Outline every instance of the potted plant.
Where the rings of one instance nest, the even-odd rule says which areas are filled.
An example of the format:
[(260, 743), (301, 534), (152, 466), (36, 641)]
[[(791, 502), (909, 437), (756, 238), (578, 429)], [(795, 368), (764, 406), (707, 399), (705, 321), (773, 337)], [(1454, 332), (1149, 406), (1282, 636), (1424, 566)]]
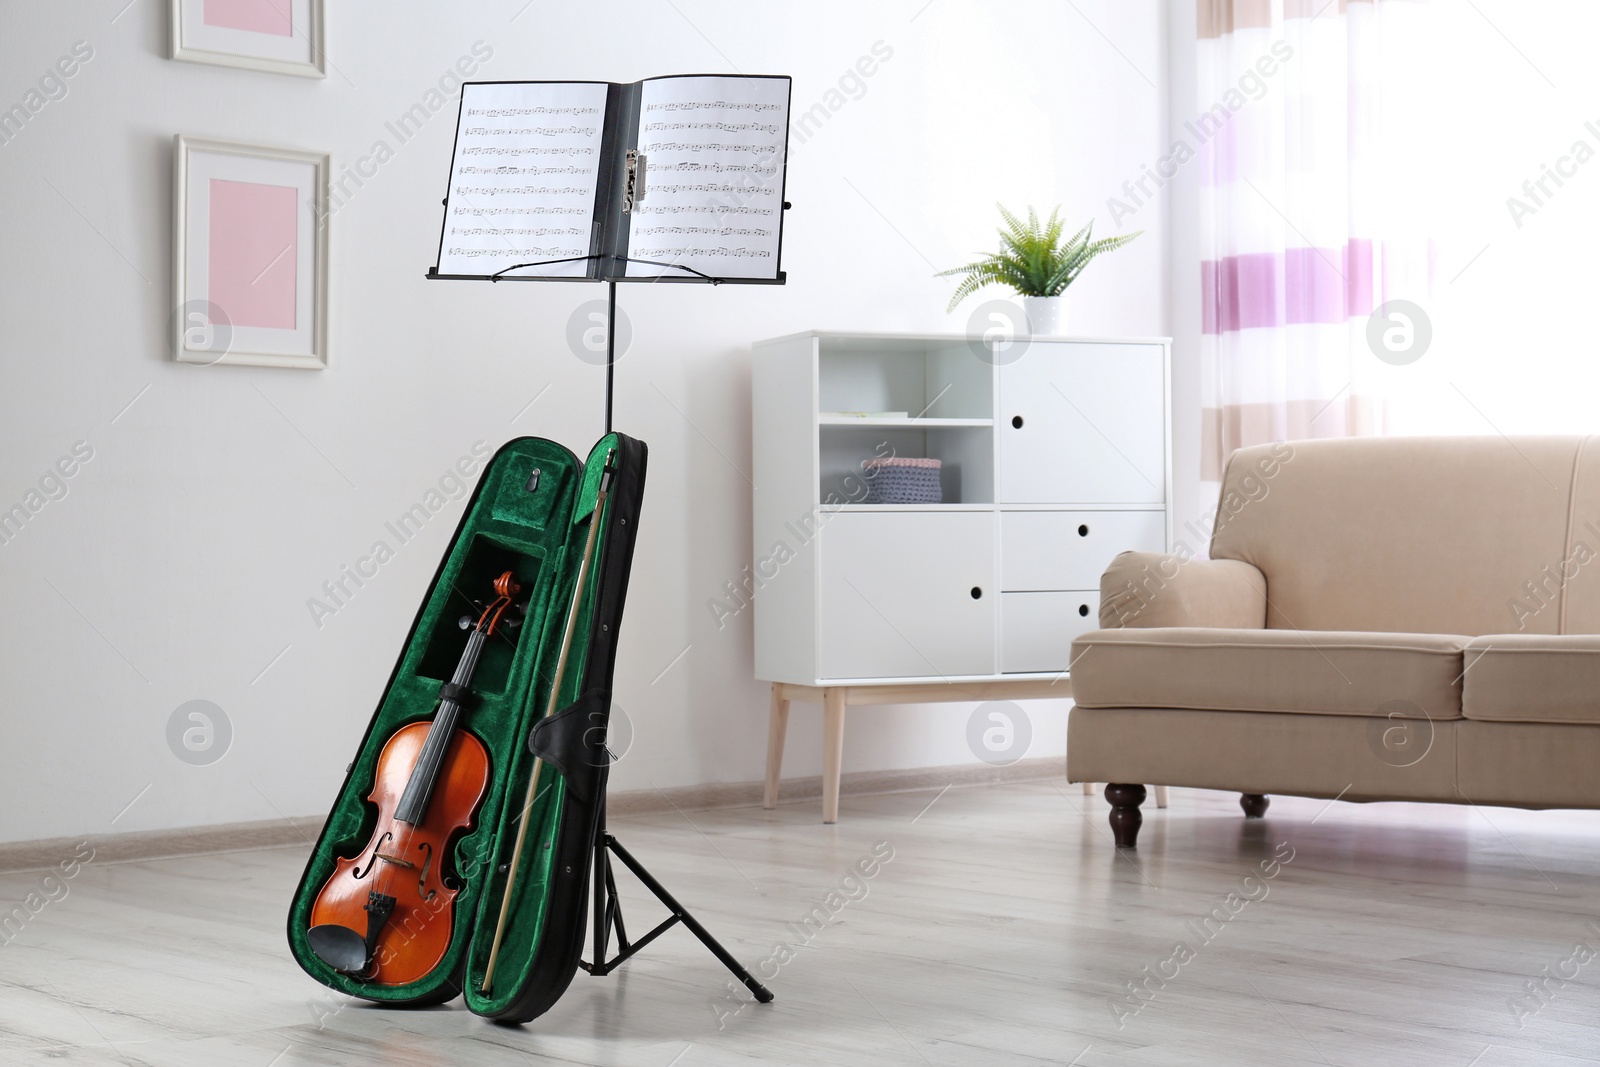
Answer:
[(1006, 225), (998, 231), (1001, 239), (1000, 250), (966, 265), (943, 272), (939, 276), (963, 276), (949, 304), (949, 311), (978, 289), (993, 284), (1007, 285), (1020, 295), (1032, 335), (1062, 334), (1066, 327), (1065, 291), (1093, 259), (1130, 241), (1143, 231), (1092, 241), (1092, 221), (1065, 242), (1058, 206), (1042, 226), (1035, 210), (1030, 206), (1026, 225), (1002, 205), (997, 205)]

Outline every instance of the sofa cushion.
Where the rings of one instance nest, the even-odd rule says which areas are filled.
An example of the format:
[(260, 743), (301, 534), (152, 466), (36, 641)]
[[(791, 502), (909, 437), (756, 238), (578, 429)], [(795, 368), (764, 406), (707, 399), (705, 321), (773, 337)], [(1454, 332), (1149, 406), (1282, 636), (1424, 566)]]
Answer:
[(1434, 720), (1460, 718), (1464, 636), (1373, 632), (1334, 632), (1176, 627), (1097, 630), (1082, 635), (1072, 643), (1071, 673), (1074, 699), (1079, 707), (1128, 707), (1374, 716), (1415, 716), (1418, 711)]
[(1563, 635), (1503, 634), (1473, 638), (1464, 649), (1463, 712), (1466, 718), (1486, 721), (1600, 724), (1600, 636), (1587, 634)]

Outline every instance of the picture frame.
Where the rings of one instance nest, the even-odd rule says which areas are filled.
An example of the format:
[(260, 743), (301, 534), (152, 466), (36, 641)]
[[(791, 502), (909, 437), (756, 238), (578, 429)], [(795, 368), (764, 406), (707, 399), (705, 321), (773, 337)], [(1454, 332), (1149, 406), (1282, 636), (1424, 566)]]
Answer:
[(328, 364), (328, 183), (332, 158), (324, 153), (179, 136), (175, 137), (172, 350), (176, 361), (202, 365), (228, 364), (324, 370)]
[(325, 0), (170, 0), (171, 59), (180, 61), (217, 65), (313, 78), (326, 78), (325, 31)]

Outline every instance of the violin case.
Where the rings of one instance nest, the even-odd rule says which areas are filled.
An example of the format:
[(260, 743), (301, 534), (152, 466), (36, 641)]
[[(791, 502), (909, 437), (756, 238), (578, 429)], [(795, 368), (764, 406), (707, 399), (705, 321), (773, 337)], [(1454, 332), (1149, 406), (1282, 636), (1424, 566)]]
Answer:
[[(524, 1022), (546, 1012), (565, 991), (580, 963), (596, 832), (603, 816), (609, 757), (605, 746), (614, 662), (645, 480), (647, 451), (644, 443), (615, 432), (600, 439), (584, 462), (556, 442), (533, 437), (515, 438), (497, 451), (481, 477), (414, 621), (294, 894), (286, 926), (295, 961), (315, 980), (352, 997), (395, 1006), (439, 1005), (462, 994), (470, 1011), (506, 1023)], [(475, 735), (490, 753), (490, 783), (470, 826), (457, 837), (449, 861), (457, 889), (448, 950), (435, 970), (404, 986), (375, 985), (333, 969), (313, 952), (308, 936), (310, 911), (339, 858), (358, 855), (373, 835), (377, 812), (368, 799), (378, 758), (387, 740), (402, 726), (431, 719), (467, 639), (461, 617), (478, 617), (496, 576), (510, 569), (522, 587), (517, 606), (527, 605), (520, 626), (494, 634), (482, 653), (459, 726)], [(544, 764), (531, 813), (513, 901), (490, 992), (481, 991), (521, 812), (536, 758), (529, 745), (538, 746)], [(609, 490), (554, 715), (544, 718), (590, 523), (609, 456)]]

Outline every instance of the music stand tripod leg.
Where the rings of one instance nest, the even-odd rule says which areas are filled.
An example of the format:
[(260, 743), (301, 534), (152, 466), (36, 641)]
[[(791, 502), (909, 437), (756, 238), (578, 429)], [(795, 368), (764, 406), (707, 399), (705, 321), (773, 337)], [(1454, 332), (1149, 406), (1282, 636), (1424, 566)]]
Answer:
[[(594, 976), (604, 976), (676, 922), (680, 922), (690, 930), (720, 962), (744, 984), (759, 1003), (770, 1003), (775, 995), (757, 979), (611, 835), (605, 831), (603, 821), (596, 842), (594, 909), (595, 943), (594, 961), (585, 967)], [(671, 912), (671, 916), (637, 942), (627, 943), (625, 935), (621, 935), (620, 913), (606, 849), (614, 853), (623, 863)], [(618, 957), (608, 961), (605, 957), (610, 925), (617, 923), (620, 937)]]
[(774, 999), (774, 995), (733, 957), (709, 931), (702, 925), (612, 836), (607, 833), (606, 844), (628, 868), (685, 926), (689, 928), (714, 956), (747, 987), (759, 1002), (768, 1003)]

